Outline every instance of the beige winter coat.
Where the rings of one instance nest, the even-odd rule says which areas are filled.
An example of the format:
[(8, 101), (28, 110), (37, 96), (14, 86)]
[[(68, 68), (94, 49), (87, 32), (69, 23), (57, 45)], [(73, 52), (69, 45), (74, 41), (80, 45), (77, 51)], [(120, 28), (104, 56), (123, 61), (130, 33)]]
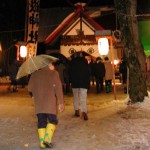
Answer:
[(113, 78), (113, 72), (112, 65), (110, 61), (106, 61), (104, 62), (105, 70), (105, 80), (112, 80)]
[(59, 102), (59, 104), (63, 104), (64, 103), (63, 98), (62, 84), (61, 83), (58, 72), (55, 70), (50, 70), (48, 66), (44, 68), (33, 73), (30, 78), (28, 86), (28, 91), (32, 92), (34, 98), (35, 112), (36, 114), (40, 113), (44, 113), (57, 114), (57, 99)]

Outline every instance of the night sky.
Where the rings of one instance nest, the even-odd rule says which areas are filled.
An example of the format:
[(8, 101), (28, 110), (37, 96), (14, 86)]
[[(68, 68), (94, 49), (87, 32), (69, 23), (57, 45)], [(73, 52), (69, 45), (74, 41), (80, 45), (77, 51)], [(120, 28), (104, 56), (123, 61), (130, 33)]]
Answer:
[(113, 0), (41, 0), (40, 5), (41, 8), (45, 8), (58, 7), (73, 7), (75, 3), (80, 2), (86, 3), (88, 6), (100, 6), (109, 5), (113, 5)]
[[(23, 37), (25, 25), (26, 5), (26, 1), (28, 0), (1, 0), (0, 7), (0, 21), (1, 19), (0, 27), (0, 31), (3, 31), (1, 32), (0, 33), (0, 41), (3, 33), (4, 36), (4, 31), (8, 31), (6, 32), (12, 35), (10, 36), (15, 36), (12, 38), (18, 38), (18, 40), (21, 40)], [(40, 3), (40, 8), (44, 8), (61, 7), (72, 7), (75, 5), (73, 4), (79, 1), (75, 0), (41, 0)], [(89, 2), (87, 5), (87, 7), (94, 6), (102, 6), (109, 5), (109, 6), (113, 5), (113, 0), (79, 0), (82, 2)], [(145, 1), (138, 0), (139, 11), (140, 13), (144, 13), (144, 7), (142, 6), (146, 6), (150, 5), (150, 1), (148, 0), (143, 0)], [(96, 21), (101, 23), (106, 19), (103, 17), (99, 17), (101, 18), (97, 18)], [(109, 27), (110, 23), (108, 22), (112, 19), (109, 19), (109, 18), (113, 16), (109, 15), (108, 14), (108, 20), (110, 20), (106, 23), (106, 27)], [(150, 9), (148, 9), (146, 10), (150, 10)], [(15, 37), (16, 36), (18, 37)]]
[[(28, 0), (1, 0), (0, 5), (0, 21), (1, 19), (0, 27), (0, 41), (1, 41), (3, 45), (2, 45), (4, 50), (8, 50), (16, 41), (24, 41), (25, 25), (26, 7), (26, 1)], [(74, 3), (79, 2), (76, 0), (41, 0), (40, 3), (40, 8), (45, 9), (45, 8), (60, 7), (74, 7)], [(105, 28), (109, 29), (110, 28), (115, 29), (115, 24), (113, 20), (116, 18), (114, 18), (114, 14), (112, 14), (104, 17), (100, 17), (95, 19), (97, 22)], [(81, 0), (81, 2), (85, 2), (85, 3), (89, 2), (86, 7), (95, 6), (104, 6), (108, 5), (109, 6), (113, 5), (113, 0)], [(143, 0), (145, 1), (138, 0), (138, 13), (150, 13), (150, 9), (149, 8), (150, 4), (150, 0)]]
[[(28, 0), (1, 0), (0, 5), (0, 18), (1, 22), (0, 27), (0, 31), (10, 30), (14, 30), (19, 29), (19, 30), (24, 29), (25, 19), (24, 21), (26, 9), (26, 1)], [(41, 0), (40, 3), (40, 7), (43, 8), (61, 7), (73, 7), (74, 3), (78, 2), (78, 0)], [(82, 2), (90, 2), (86, 5), (91, 6), (98, 6), (113, 5), (113, 0), (79, 0)], [(143, 10), (144, 9), (143, 6), (147, 6), (147, 8), (150, 4), (150, 1), (148, 0), (143, 0), (145, 1), (138, 0), (139, 8), (140, 9), (138, 9), (140, 13), (144, 13)], [(149, 10), (150, 10), (150, 9), (146, 9)]]
[[(26, 3), (27, 0), (1, 0), (0, 7), (0, 18), (1, 22), (0, 27), (0, 31), (3, 31), (1, 32), (0, 33), (0, 40), (3, 33), (4, 35), (4, 31), (7, 31), (5, 32), (13, 35), (15, 39), (17, 35), (18, 40), (21, 40), (23, 37), (24, 29), (25, 27)], [(73, 7), (74, 5), (74, 3), (79, 2), (76, 0), (41, 0), (40, 3), (40, 8), (45, 9), (43, 8), (61, 7)], [(106, 4), (111, 5), (113, 4), (113, 0), (81, 0), (81, 2), (91, 2), (86, 6), (97, 6), (108, 5)]]

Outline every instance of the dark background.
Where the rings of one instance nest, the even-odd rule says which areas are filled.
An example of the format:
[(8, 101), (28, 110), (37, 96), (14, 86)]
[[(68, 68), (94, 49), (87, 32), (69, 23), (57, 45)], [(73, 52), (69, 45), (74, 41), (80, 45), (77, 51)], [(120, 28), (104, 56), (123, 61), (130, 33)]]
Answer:
[(46, 8), (57, 7), (61, 7), (59, 6), (64, 7), (73, 7), (75, 3), (80, 2), (87, 3), (88, 6), (102, 6), (107, 5), (111, 5), (115, 4), (113, 2), (113, 0), (48, 0), (50, 1), (46, 0), (41, 0), (40, 5), (41, 8)]
[[(3, 63), (4, 69), (3, 67), (4, 72), (7, 72), (7, 68), (11, 62), (14, 57), (15, 59), (15, 53), (14, 44), (18, 41), (24, 41), (25, 25), (26, 8), (26, 4), (27, 0), (1, 0), (0, 3), (0, 21), (1, 19), (0, 28), (0, 41), (2, 45), (3, 55), (3, 59), (4, 65)], [(43, 9), (51, 8), (56, 7), (74, 7), (74, 4), (78, 2), (77, 0), (41, 0), (40, 3), (40, 8)], [(116, 28), (115, 19), (115, 14), (110, 13), (112, 14), (107, 14), (97, 18), (95, 18), (96, 21), (105, 28), (109, 28), (113, 30)], [(113, 0), (81, 0), (80, 2), (88, 3), (87, 4), (86, 8), (93, 6), (100, 6), (98, 7), (107, 6), (111, 6), (114, 4)], [(138, 9), (137, 13), (140, 14), (145, 14), (150, 13), (150, 0), (143, 0), (145, 1), (138, 0)]]

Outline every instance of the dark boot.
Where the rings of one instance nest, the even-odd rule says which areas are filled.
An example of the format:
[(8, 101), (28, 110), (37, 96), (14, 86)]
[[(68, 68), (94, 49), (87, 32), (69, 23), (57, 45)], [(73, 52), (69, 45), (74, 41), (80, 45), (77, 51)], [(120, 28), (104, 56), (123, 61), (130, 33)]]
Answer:
[(78, 117), (80, 116), (79, 110), (75, 110), (75, 116)]
[(87, 113), (83, 112), (82, 113), (82, 117), (84, 120), (88, 120), (88, 118)]
[(106, 85), (106, 93), (109, 93), (109, 85)]
[(124, 87), (124, 92), (126, 95), (127, 91), (127, 87)]
[(110, 83), (109, 88), (109, 92), (112, 92), (112, 85)]
[(17, 87), (13, 87), (13, 92), (18, 92)]

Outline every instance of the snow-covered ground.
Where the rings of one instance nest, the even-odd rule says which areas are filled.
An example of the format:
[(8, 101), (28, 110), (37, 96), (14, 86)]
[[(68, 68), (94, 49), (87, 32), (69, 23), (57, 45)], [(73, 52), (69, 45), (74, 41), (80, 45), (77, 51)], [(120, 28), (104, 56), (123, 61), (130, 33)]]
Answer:
[[(54, 137), (53, 141), (54, 145), (54, 150), (150, 150), (150, 97), (145, 97), (144, 102), (131, 105), (126, 105), (126, 101), (128, 100), (128, 96), (124, 94), (121, 87), (117, 85), (117, 100), (114, 100), (114, 96), (113, 93), (107, 94), (103, 93), (99, 94), (95, 94), (94, 90), (89, 92), (87, 101), (89, 121), (85, 121), (80, 118), (74, 117), (74, 114), (72, 102), (72, 94), (64, 97), (66, 105), (65, 112), (58, 114), (59, 122)], [(0, 127), (1, 131), (0, 138), (0, 150), (39, 150), (38, 142), (37, 127), (37, 120), (34, 114), (34, 108), (33, 99), (29, 95), (26, 88), (19, 88), (19, 93), (9, 93), (7, 90), (7, 86), (1, 86), (0, 89)]]

